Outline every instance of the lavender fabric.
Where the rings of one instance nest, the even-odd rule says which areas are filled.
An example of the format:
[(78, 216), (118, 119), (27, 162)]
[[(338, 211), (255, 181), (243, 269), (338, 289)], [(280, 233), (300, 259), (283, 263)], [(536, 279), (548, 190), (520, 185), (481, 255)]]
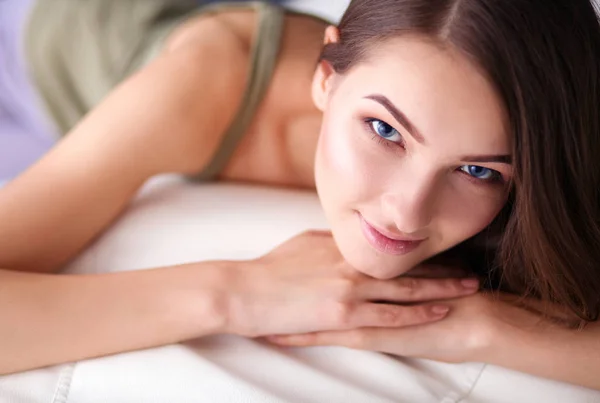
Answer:
[(28, 74), (24, 56), (24, 32), (26, 19), (29, 11), (36, 0), (0, 0), (0, 181), (10, 179), (21, 172), (46, 152), (55, 142), (57, 138), (48, 118), (44, 112)]

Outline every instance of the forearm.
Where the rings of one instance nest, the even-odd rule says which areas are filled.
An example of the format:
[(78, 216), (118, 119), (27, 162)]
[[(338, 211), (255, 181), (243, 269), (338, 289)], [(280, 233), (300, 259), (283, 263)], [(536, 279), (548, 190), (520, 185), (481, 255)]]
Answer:
[(600, 390), (600, 335), (600, 323), (592, 323), (582, 330), (576, 330), (555, 326), (526, 329), (513, 328), (502, 332), (495, 332), (495, 339), (490, 345), (489, 351), (482, 357), (481, 361), (542, 377)]
[(131, 156), (120, 155), (116, 144), (102, 147), (93, 141), (85, 141), (86, 132), (74, 137), (68, 138), (30, 169), (0, 190), (0, 267), (23, 271), (54, 272), (71, 259), (116, 218), (139, 188), (150, 175), (150, 171), (140, 162), (132, 161)]
[(227, 306), (223, 294), (225, 269), (229, 263), (206, 263), (158, 269), (96, 275), (83, 275), (77, 276), (22, 273), (0, 270), (0, 375), (61, 363), (168, 344), (223, 331), (226, 321)]

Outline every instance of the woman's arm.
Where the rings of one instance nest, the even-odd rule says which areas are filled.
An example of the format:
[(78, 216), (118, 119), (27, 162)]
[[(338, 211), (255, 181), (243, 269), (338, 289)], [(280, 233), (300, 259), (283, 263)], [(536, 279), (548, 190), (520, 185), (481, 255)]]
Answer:
[[(600, 323), (594, 323), (582, 330), (574, 330), (549, 320), (532, 311), (515, 305), (513, 296), (480, 293), (475, 295), (444, 302), (451, 306), (447, 318), (430, 324), (394, 329), (383, 329), (367, 328), (341, 332), (326, 332), (271, 338), (274, 343), (291, 346), (338, 345), (354, 348), (378, 351), (403, 356), (415, 357), (454, 363), (467, 362), (483, 362), (547, 378), (600, 390)], [(563, 314), (558, 312), (556, 316), (563, 319)], [(531, 301), (529, 306), (540, 305)]]
[(583, 329), (579, 330), (570, 329), (565, 327), (548, 325), (542, 327), (533, 321), (531, 326), (522, 328), (512, 326), (493, 333), (490, 348), (483, 350), (481, 357), (482, 361), (542, 377), (579, 385), (593, 389), (600, 390), (600, 336), (600, 322), (592, 323)]
[(445, 315), (433, 309), (433, 304), (410, 306), (375, 303), (371, 301), (386, 299), (393, 302), (431, 301), (433, 296), (448, 298), (471, 294), (475, 289), (462, 287), (459, 279), (376, 280), (358, 273), (345, 262), (329, 234), (312, 232), (296, 237), (282, 245), (261, 259), (245, 262), (206, 262), (159, 269), (96, 275), (59, 275), (0, 271), (0, 375), (54, 364), (157, 346), (217, 333), (224, 333), (255, 337), (273, 334), (284, 334), (330, 329), (347, 329), (364, 326), (396, 327), (439, 320)]
[(194, 38), (170, 49), (149, 66), (130, 78), (115, 90), (47, 155), (30, 169), (0, 191), (0, 267), (23, 271), (54, 272), (69, 260), (113, 221), (147, 178), (161, 172), (197, 173), (209, 161), (238, 106), (245, 86), (247, 54), (238, 37), (227, 29), (211, 31), (219, 34), (219, 40)]
[(222, 276), (228, 263), (207, 262), (200, 264), (122, 273), (78, 276), (24, 273), (0, 270), (0, 375), (56, 364), (132, 350), (157, 346), (224, 331), (226, 308)]

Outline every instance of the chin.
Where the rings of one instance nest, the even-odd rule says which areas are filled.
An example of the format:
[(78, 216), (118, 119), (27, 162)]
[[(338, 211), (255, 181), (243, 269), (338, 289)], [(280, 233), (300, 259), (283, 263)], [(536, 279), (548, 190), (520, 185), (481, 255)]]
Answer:
[(358, 240), (352, 239), (346, 234), (340, 235), (338, 231), (333, 231), (333, 236), (340, 251), (345, 260), (354, 268), (358, 271), (370, 277), (378, 279), (385, 280), (397, 277), (409, 271), (420, 263), (415, 254), (410, 254), (402, 256), (394, 256), (382, 254), (376, 251), (367, 244), (365, 240)]

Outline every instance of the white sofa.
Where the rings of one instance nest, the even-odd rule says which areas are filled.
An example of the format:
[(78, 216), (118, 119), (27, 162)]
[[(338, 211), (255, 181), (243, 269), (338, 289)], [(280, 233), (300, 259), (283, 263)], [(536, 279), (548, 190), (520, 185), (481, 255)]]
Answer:
[[(257, 341), (231, 336), (215, 336), (176, 345), (113, 356), (0, 377), (0, 403), (168, 403), (172, 402), (243, 403), (381, 403), (532, 402), (557, 403), (600, 402), (600, 392), (549, 381), (479, 363), (452, 365), (422, 360), (402, 359), (381, 354), (334, 347), (304, 348), (277, 348)], [(327, 227), (315, 194), (307, 192), (221, 184), (192, 185), (174, 177), (161, 177), (150, 182), (118, 222), (69, 267), (68, 272), (81, 273), (130, 270), (209, 259), (246, 259), (262, 255), (284, 240), (306, 229)]]

